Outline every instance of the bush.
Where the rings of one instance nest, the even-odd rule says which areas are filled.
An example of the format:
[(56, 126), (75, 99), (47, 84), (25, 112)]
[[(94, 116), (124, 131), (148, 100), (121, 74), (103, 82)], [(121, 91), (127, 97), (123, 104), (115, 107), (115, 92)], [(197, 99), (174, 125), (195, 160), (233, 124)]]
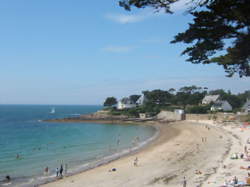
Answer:
[(210, 110), (210, 106), (208, 105), (204, 106), (196, 106), (188, 107), (186, 111), (186, 113), (201, 114), (205, 114), (209, 112)]

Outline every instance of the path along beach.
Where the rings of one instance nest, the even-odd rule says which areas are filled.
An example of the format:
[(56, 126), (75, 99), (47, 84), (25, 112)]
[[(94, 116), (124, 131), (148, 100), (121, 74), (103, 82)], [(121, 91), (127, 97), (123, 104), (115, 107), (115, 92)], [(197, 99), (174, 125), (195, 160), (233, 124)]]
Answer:
[[(215, 187), (223, 186), (224, 180), (231, 180), (235, 175), (241, 181), (246, 181), (248, 171), (242, 168), (247, 167), (250, 163), (241, 159), (231, 160), (230, 156), (235, 153), (243, 153), (246, 140), (250, 135), (250, 128), (241, 129), (239, 124), (233, 123), (222, 124), (211, 121), (183, 121), (168, 124), (155, 122), (153, 125), (157, 125), (160, 130), (158, 138), (149, 145), (138, 152), (93, 169), (43, 185), (43, 187), (118, 187), (131, 187), (154, 186), (160, 187), (164, 186), (174, 187), (183, 186), (183, 179), (185, 175), (187, 183), (187, 187), (207, 186)], [(137, 166), (134, 165), (134, 162), (137, 157)], [(115, 167), (115, 171), (111, 170)], [(250, 148), (250, 143), (247, 147)]]

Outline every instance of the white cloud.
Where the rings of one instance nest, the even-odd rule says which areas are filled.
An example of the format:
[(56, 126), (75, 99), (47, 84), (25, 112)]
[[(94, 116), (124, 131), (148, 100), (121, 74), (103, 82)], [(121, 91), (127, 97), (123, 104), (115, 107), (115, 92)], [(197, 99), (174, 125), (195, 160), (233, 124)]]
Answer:
[(166, 14), (161, 11), (157, 12), (153, 9), (151, 8), (147, 8), (142, 10), (141, 9), (136, 12), (138, 13), (132, 13), (120, 14), (112, 13), (106, 14), (106, 18), (117, 23), (123, 24), (134, 23), (141, 22), (145, 20), (150, 18), (155, 17)]
[(133, 49), (135, 48), (132, 46), (114, 46), (110, 45), (112, 46), (107, 46), (102, 49), (104, 51), (118, 53), (128, 52), (132, 50)]
[(107, 17), (105, 18), (107, 18), (113, 21), (121, 24), (134, 23), (142, 21), (148, 17), (146, 15), (136, 14), (131, 15), (123, 14), (109, 14), (105, 16)]

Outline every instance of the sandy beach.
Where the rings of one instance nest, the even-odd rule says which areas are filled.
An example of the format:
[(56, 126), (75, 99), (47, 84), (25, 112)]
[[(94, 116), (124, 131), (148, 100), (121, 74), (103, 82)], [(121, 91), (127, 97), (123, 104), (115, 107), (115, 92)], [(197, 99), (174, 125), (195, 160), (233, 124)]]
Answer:
[[(197, 122), (187, 121), (183, 121), (170, 124), (156, 124), (160, 129), (160, 135), (154, 142), (139, 152), (125, 157), (108, 164), (71, 176), (59, 180), (42, 186), (48, 187), (63, 186), (61, 187), (104, 186), (138, 186), (182, 186), (184, 175), (186, 178), (187, 186), (221, 186), (225, 179), (230, 179), (236, 175), (240, 181), (244, 181), (248, 171), (240, 169), (240, 165), (247, 166), (244, 160), (231, 160), (230, 155), (235, 152), (243, 152), (243, 143), (249, 134), (249, 129), (243, 130), (230, 124), (222, 127), (221, 124), (215, 124), (210, 121), (201, 121)], [(134, 166), (134, 161), (137, 156), (138, 160), (138, 166)], [(116, 171), (110, 171), (115, 167)]]

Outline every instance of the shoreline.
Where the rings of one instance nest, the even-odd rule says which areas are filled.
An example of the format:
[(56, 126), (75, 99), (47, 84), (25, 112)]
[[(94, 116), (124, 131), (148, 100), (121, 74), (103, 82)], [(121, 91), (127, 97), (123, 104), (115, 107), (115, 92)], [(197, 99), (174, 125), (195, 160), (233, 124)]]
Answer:
[[(156, 140), (159, 136), (160, 131), (159, 128), (154, 125), (149, 124), (147, 125), (143, 124), (127, 123), (120, 123), (117, 121), (111, 124), (113, 125), (117, 124), (122, 125), (130, 124), (139, 125), (150, 126), (154, 128), (155, 130), (155, 132), (153, 136), (144, 141), (139, 143), (139, 145), (126, 149), (120, 151), (122, 152), (118, 152), (108, 156), (106, 156), (98, 160), (88, 163), (85, 164), (79, 167), (82, 169), (75, 169), (78, 170), (64, 176), (65, 177), (69, 177), (88, 171), (104, 165), (106, 165), (112, 162), (127, 156), (129, 156), (137, 153), (144, 149)], [(47, 184), (55, 182), (61, 180), (60, 178), (54, 178), (50, 181), (49, 181), (39, 184), (38, 185), (42, 186)], [(111, 122), (104, 120), (106, 121), (91, 121), (92, 123), (103, 124), (107, 124)], [(88, 121), (82, 121), (83, 123)]]
[[(135, 146), (121, 150), (110, 155), (99, 158), (101, 159), (91, 161), (78, 167), (73, 169), (74, 170), (69, 173), (68, 173), (63, 177), (70, 177), (96, 168), (110, 163), (114, 161), (118, 160), (124, 157), (135, 154), (139, 152), (147, 147), (151, 144), (159, 137), (160, 131), (159, 127), (154, 124), (148, 123), (147, 124), (139, 122), (127, 121), (122, 121), (118, 120), (114, 121), (105, 120), (91, 120), (91, 123), (102, 124), (117, 125), (115, 124), (124, 125), (132, 125), (149, 126), (149, 127), (154, 129), (154, 133), (152, 136), (145, 140), (141, 142)], [(44, 176), (39, 176), (38, 179), (42, 181), (33, 184), (34, 180), (35, 179), (30, 179), (31, 183), (18, 184), (14, 184), (14, 186), (25, 187), (33, 187), (34, 185), (41, 186), (55, 182), (61, 180), (59, 177), (56, 177), (52, 175), (50, 175), (46, 177)], [(79, 123), (86, 123), (90, 121), (88, 121), (76, 121)], [(62, 121), (60, 120), (53, 121), (53, 122), (57, 122), (62, 123)], [(77, 122), (75, 121), (66, 121), (69, 122)], [(52, 122), (51, 120), (48, 121)]]
[[(100, 166), (56, 181), (41, 186), (49, 187), (56, 186), (70, 186), (74, 187), (87, 186), (91, 185), (92, 186), (117, 186), (121, 183), (125, 186), (145, 186), (145, 180), (147, 185), (166, 186), (178, 186), (184, 175), (192, 185), (202, 185), (209, 177), (215, 173), (213, 168), (218, 167), (218, 163), (223, 160), (223, 155), (228, 152), (225, 142), (221, 140), (220, 136), (225, 136), (226, 140), (229, 141), (229, 137), (227, 137), (227, 133), (218, 128), (219, 129), (211, 127), (211, 131), (206, 129), (207, 124), (187, 121), (178, 122), (167, 124), (156, 122), (150, 124), (154, 126), (159, 126), (159, 136), (152, 142), (145, 147), (136, 152), (129, 154), (109, 163)], [(132, 163), (135, 157), (139, 157), (139, 167), (134, 167)], [(217, 150), (216, 154), (212, 152), (215, 143), (222, 146), (216, 148)], [(203, 175), (196, 175), (194, 169), (202, 170)], [(206, 135), (207, 142), (201, 142), (201, 138)], [(117, 168), (117, 172), (109, 172), (107, 171), (113, 168)], [(142, 176), (137, 176), (142, 172), (146, 175), (142, 181)], [(194, 133), (197, 137), (193, 137)], [(109, 181), (117, 181), (114, 183)], [(128, 180), (131, 182), (124, 182)], [(216, 163), (213, 163), (215, 159)], [(166, 165), (166, 167), (161, 166)]]

